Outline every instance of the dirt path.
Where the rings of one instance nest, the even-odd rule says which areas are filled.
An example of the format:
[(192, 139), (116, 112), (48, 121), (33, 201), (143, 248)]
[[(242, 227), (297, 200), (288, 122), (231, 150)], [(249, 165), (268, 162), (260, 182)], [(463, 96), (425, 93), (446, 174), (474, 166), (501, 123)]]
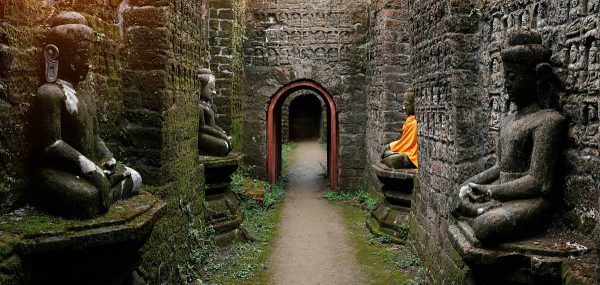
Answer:
[(325, 184), (320, 174), (326, 171), (323, 167), (326, 163), (326, 153), (317, 142), (303, 142), (297, 144), (291, 156), (287, 194), (282, 210), (278, 237), (270, 262), (273, 275), (273, 284), (283, 285), (296, 284), (324, 285), (333, 284), (364, 284), (364, 279), (354, 254), (355, 250), (352, 245), (340, 214), (334, 209), (330, 203), (321, 197)]

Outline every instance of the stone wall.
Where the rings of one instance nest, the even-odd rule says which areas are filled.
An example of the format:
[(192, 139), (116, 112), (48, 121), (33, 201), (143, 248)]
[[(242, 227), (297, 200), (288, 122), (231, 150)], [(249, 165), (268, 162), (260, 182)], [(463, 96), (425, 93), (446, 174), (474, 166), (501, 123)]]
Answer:
[(410, 1), (404, 0), (378, 0), (372, 2), (370, 13), (370, 45), (362, 47), (371, 51), (370, 63), (367, 75), (368, 88), (367, 103), (367, 112), (368, 116), (366, 137), (367, 151), (367, 161), (369, 165), (378, 161), (384, 145), (397, 139), (401, 136), (403, 122), (407, 119), (402, 104), (405, 91), (410, 87), (412, 80), (410, 58), (411, 51), (410, 38), (411, 27), (410, 20)]
[(364, 72), (366, 65), (359, 52), (359, 47), (367, 42), (367, 1), (312, 0), (308, 1), (289, 0), (281, 1), (264, 1), (253, 1), (247, 12), (247, 40), (245, 44), (246, 88), (242, 101), (244, 113), (244, 131), (243, 141), (246, 163), (256, 165), (257, 174), (262, 175), (266, 172), (266, 122), (267, 108), (271, 98), (279, 89), (295, 80), (304, 79), (311, 79), (324, 86), (333, 97), (339, 116), (339, 129), (338, 166), (340, 189), (351, 190), (362, 177), (364, 170), (366, 113), (364, 109), (365, 101), (365, 87)]
[(43, 79), (41, 46), (51, 18), (61, 11), (78, 11), (85, 15), (97, 35), (92, 54), (92, 69), (83, 87), (94, 94), (98, 107), (98, 118), (102, 135), (117, 159), (140, 171), (146, 186), (144, 190), (152, 192), (168, 203), (166, 216), (157, 225), (144, 251), (142, 276), (152, 284), (180, 284), (192, 279), (194, 273), (186, 265), (194, 261), (192, 251), (206, 241), (199, 236), (203, 231), (202, 219), (203, 181), (202, 168), (198, 161), (197, 138), (199, 108), (197, 91), (200, 87), (196, 77), (197, 70), (208, 65), (206, 1), (165, 0), (80, 1), (4, 0), (0, 5), (0, 214), (27, 203), (30, 178), (28, 166), (34, 163), (29, 158), (28, 116), (37, 88)]
[(481, 101), (483, 90), (479, 78), (480, 41), (479, 20), (474, 2), (470, 1), (440, 1), (425, 0), (413, 2), (411, 6), (413, 38), (412, 70), (419, 141), (419, 170), (420, 188), (413, 196), (413, 219), (410, 230), (411, 239), (424, 264), (437, 283), (462, 284), (465, 268), (460, 257), (453, 248), (448, 237), (448, 228), (451, 217), (448, 204), (449, 196), (461, 182), (488, 166), (487, 157), (489, 153), (484, 151), (484, 111)]
[(158, 284), (178, 284), (185, 283), (195, 278), (195, 269), (188, 266), (194, 262), (194, 250), (207, 241), (199, 236), (204, 228), (202, 218), (203, 184), (203, 170), (199, 162), (198, 149), (199, 91), (201, 87), (197, 77), (199, 69), (208, 66), (206, 34), (206, 2), (177, 0), (129, 0), (124, 13), (124, 44), (121, 54), (124, 64), (123, 74), (124, 86), (125, 120), (122, 135), (122, 141), (126, 162), (139, 170), (148, 185), (152, 185), (146, 189), (167, 202), (166, 217), (157, 223), (144, 251), (143, 262), (147, 279)]
[(209, 22), (210, 66), (217, 78), (217, 93), (214, 97), (214, 103), (218, 106), (216, 119), (219, 126), (232, 136), (235, 150), (241, 150), (241, 135), (243, 123), (241, 107), (241, 98), (245, 81), (243, 61), (243, 42), (245, 38), (245, 20), (246, 0), (210, 0), (208, 14)]

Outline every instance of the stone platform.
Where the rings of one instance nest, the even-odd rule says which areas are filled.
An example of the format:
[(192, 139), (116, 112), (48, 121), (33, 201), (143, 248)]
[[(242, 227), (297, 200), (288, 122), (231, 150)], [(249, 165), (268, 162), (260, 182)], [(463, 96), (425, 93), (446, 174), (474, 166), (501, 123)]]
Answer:
[(378, 235), (385, 236), (397, 243), (404, 243), (408, 235), (409, 229), (410, 212), (412, 201), (412, 194), (418, 182), (417, 169), (392, 169), (380, 163), (372, 164), (372, 168), (382, 184), (381, 192), (383, 193), (384, 198), (377, 208), (371, 212), (371, 217), (367, 222), (367, 226), (372, 233)]
[(144, 245), (152, 230), (154, 223), (162, 216), (166, 204), (150, 194), (143, 192), (136, 196), (113, 204), (107, 214), (88, 220), (69, 220), (49, 215), (30, 207), (21, 209), (0, 217), (0, 284), (105, 284), (110, 285), (145, 284), (137, 274), (140, 260), (140, 248)]
[[(575, 272), (579, 266), (574, 266), (573, 261), (590, 259), (589, 255), (594, 251), (593, 244), (584, 237), (580, 237), (575, 233), (569, 232), (551, 231), (529, 239), (489, 246), (485, 246), (475, 237), (472, 229), (467, 221), (462, 220), (449, 227), (449, 237), (455, 248), (472, 271), (465, 284), (563, 284), (567, 274), (571, 280), (584, 280), (586, 272)], [(585, 282), (575, 282), (570, 284), (594, 284)], [(575, 265), (583, 265), (584, 261), (576, 261)]]
[(231, 175), (236, 171), (243, 156), (238, 153), (232, 153), (225, 157), (201, 156), (200, 161), (204, 165), (205, 173), (205, 208), (206, 219), (209, 225), (214, 231), (216, 235), (216, 242), (218, 246), (226, 246), (237, 241), (242, 241), (247, 239), (246, 235), (240, 227), (244, 217), (239, 200), (235, 194), (231, 191)]

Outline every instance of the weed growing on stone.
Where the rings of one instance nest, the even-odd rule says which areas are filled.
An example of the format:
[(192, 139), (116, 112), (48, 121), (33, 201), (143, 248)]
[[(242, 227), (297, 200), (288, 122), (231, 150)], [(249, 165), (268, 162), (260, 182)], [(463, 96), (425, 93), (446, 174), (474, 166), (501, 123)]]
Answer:
[(387, 244), (392, 243), (392, 240), (389, 238), (385, 236), (381, 236), (375, 235), (370, 232), (369, 232), (367, 236), (367, 241), (368, 239), (369, 244), (378, 244), (376, 245)]
[(203, 225), (199, 227), (189, 226), (188, 238), (193, 246), (188, 257), (188, 261), (186, 264), (178, 266), (178, 271), (182, 280), (192, 281), (200, 279), (200, 273), (197, 269), (208, 259), (210, 255), (215, 249), (214, 231), (208, 226)]
[(395, 253), (391, 260), (398, 268), (402, 269), (406, 269), (412, 266), (417, 267), (421, 266), (420, 265), (420, 260), (418, 256), (414, 255), (410, 256), (402, 254)]

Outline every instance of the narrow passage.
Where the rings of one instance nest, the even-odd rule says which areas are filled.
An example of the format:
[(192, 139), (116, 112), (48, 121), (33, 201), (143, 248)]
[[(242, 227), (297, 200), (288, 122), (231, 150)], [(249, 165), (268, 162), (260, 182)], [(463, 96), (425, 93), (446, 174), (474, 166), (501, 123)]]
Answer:
[(287, 193), (282, 210), (279, 228), (279, 233), (270, 262), (273, 275), (273, 284), (319, 284), (323, 285), (332, 284), (364, 284), (364, 277), (354, 254), (356, 250), (351, 243), (349, 235), (339, 212), (327, 201), (322, 198), (322, 194), (325, 190), (326, 180), (322, 175), (326, 170), (326, 152), (317, 141), (298, 142), (290, 156), (289, 177)]

